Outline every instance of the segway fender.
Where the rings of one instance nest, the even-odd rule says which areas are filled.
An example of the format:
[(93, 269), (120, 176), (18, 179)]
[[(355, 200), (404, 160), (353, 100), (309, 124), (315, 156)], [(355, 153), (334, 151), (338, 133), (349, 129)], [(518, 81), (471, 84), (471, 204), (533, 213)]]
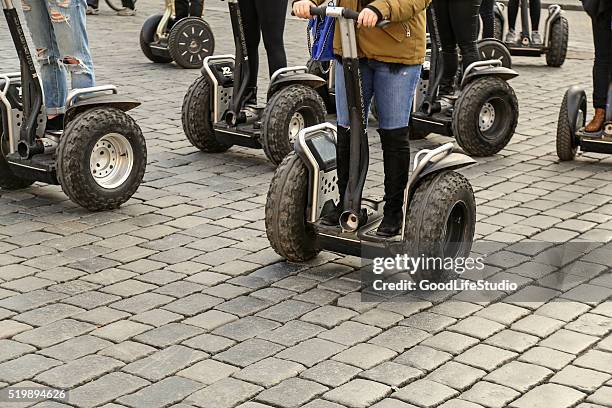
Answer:
[(125, 96), (116, 94), (102, 94), (98, 95), (94, 95), (80, 98), (70, 105), (66, 112), (66, 117), (73, 117), (80, 113), (94, 108), (103, 106), (106, 107), (113, 107), (125, 112), (133, 109), (141, 105), (141, 102)]
[(292, 73), (288, 75), (280, 75), (270, 84), (267, 95), (268, 100), (277, 92), (281, 89), (288, 86), (297, 84), (307, 86), (315, 89), (327, 85), (327, 81), (316, 75), (308, 73)]
[(477, 163), (474, 159), (464, 154), (458, 153), (452, 153), (439, 160), (430, 164), (413, 180), (409, 186), (409, 191), (410, 197), (423, 179), (429, 175), (436, 173), (455, 170), (473, 165)]
[(488, 67), (471, 70), (462, 80), (462, 87), (477, 79), (481, 77), (490, 76), (495, 76), (505, 81), (508, 81), (514, 78), (519, 76), (518, 72), (512, 69), (504, 67), (492, 67)]
[(587, 98), (585, 90), (577, 86), (573, 86), (567, 90), (567, 106), (568, 120), (570, 124), (575, 124), (577, 119), (578, 114), (580, 109), (582, 109), (586, 112), (587, 107), (585, 102)]

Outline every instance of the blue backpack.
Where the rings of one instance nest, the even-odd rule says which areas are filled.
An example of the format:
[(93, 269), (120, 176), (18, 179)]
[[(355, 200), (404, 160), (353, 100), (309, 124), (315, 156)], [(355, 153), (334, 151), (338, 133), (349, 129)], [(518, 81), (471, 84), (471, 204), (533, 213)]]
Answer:
[(311, 59), (317, 61), (329, 61), (334, 58), (333, 47), (333, 41), (335, 25), (335, 18), (330, 17), (321, 18), (317, 16), (309, 21), (307, 31), (308, 45)]

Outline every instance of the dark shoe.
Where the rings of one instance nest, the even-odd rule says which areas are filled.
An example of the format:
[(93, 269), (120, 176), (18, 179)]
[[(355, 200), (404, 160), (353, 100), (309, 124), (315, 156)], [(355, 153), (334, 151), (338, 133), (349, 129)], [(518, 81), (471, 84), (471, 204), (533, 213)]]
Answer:
[(439, 84), (438, 96), (444, 96), (453, 95), (455, 91), (454, 87), (455, 83), (455, 78), (457, 73), (458, 65), (458, 57), (456, 53), (449, 53), (441, 52), (442, 66), (442, 75), (440, 85)]
[(337, 177), (337, 185), (339, 193), (339, 201), (334, 210), (330, 210), (323, 214), (320, 220), (322, 224), (330, 226), (335, 226), (339, 225), (339, 219), (343, 209), (344, 197), (348, 182), (349, 175), (350, 153), (350, 129), (337, 126), (337, 132), (336, 155)]
[(377, 235), (384, 237), (389, 237), (397, 235), (400, 231), (403, 218), (404, 192), (407, 185), (409, 172), (410, 160), (410, 154), (408, 132), (408, 127), (390, 130), (379, 129), (383, 151), (384, 167), (384, 177), (385, 203), (383, 211), (383, 219), (377, 231)]
[(585, 127), (585, 132), (592, 133), (596, 133), (602, 130), (606, 115), (606, 110), (602, 108), (596, 108), (594, 116), (590, 123)]
[(246, 91), (247, 95), (245, 105), (249, 105), (256, 106), (257, 104), (257, 87), (252, 87), (254, 88), (250, 88)]
[(50, 119), (47, 119), (45, 130), (45, 131), (50, 132), (58, 132), (63, 131), (64, 127), (64, 115), (62, 114), (54, 117)]

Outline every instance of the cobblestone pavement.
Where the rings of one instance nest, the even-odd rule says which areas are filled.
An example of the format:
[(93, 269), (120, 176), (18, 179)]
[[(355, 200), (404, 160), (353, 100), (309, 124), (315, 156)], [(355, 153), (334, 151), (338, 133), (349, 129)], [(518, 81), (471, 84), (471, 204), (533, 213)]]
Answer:
[[(0, 207), (0, 387), (46, 385), (70, 390), (69, 403), (44, 402), (35, 407), (182, 407), (285, 407), (468, 408), (509, 406), (519, 408), (612, 407), (611, 275), (612, 237), (612, 158), (588, 153), (572, 163), (558, 163), (554, 150), (555, 123), (563, 91), (572, 83), (590, 87), (591, 51), (587, 17), (577, 11), (568, 13), (572, 33), (569, 59), (562, 69), (547, 69), (543, 59), (515, 59), (520, 76), (512, 82), (520, 100), (521, 116), (516, 136), (505, 150), (465, 171), (476, 191), (478, 203), (478, 238), (508, 243), (490, 245), (487, 275), (520, 277), (524, 290), (540, 293), (537, 303), (500, 296), (476, 302), (451, 293), (405, 303), (360, 303), (359, 259), (324, 253), (307, 265), (284, 264), (268, 245), (263, 224), (265, 195), (273, 170), (261, 151), (234, 148), (222, 155), (202, 155), (185, 140), (179, 120), (183, 93), (199, 73), (147, 62), (138, 47), (138, 32), (144, 17), (156, 11), (157, 2), (140, 0), (138, 17), (118, 18), (106, 9), (88, 21), (99, 83), (112, 82), (144, 104), (133, 113), (146, 135), (150, 155), (146, 181), (132, 200), (115, 212), (90, 214), (70, 203), (57, 187), (38, 184), (20, 192), (1, 192)], [(578, 261), (580, 254), (570, 251), (560, 255), (561, 263), (572, 263), (564, 279), (556, 279), (547, 257), (530, 257), (550, 246), (547, 242), (573, 239), (593, 242), (594, 250)], [(219, 54), (233, 50), (224, 3), (209, 2), (207, 16), (215, 32)], [(305, 59), (304, 23), (293, 19), (287, 23), (289, 61), (300, 65)], [(371, 128), (372, 163), (367, 193), (380, 194), (382, 179), (380, 145)], [(0, 71), (11, 71), (18, 67), (3, 21), (0, 25)], [(414, 149), (435, 146), (449, 139), (435, 136), (414, 144)], [(35, 403), (0, 403), (2, 407), (23, 407)], [(510, 245), (529, 238), (542, 243)]]

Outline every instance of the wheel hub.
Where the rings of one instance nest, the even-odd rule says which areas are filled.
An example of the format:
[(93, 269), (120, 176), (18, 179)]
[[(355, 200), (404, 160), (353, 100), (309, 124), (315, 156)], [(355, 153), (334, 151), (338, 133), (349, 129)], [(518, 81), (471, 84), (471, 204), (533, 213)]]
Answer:
[(496, 114), (495, 109), (491, 103), (487, 101), (481, 109), (479, 117), (479, 127), (482, 132), (489, 130), (494, 125), (495, 121)]
[(110, 189), (116, 188), (125, 182), (131, 173), (133, 166), (133, 150), (130, 143), (123, 135), (116, 133), (111, 133), (100, 138), (96, 143), (91, 152), (90, 161), (90, 172), (96, 183), (103, 188)]
[(289, 138), (291, 143), (295, 142), (298, 134), (301, 130), (305, 128), (305, 120), (303, 115), (299, 112), (295, 112), (292, 117), (290, 121), (289, 128)]

